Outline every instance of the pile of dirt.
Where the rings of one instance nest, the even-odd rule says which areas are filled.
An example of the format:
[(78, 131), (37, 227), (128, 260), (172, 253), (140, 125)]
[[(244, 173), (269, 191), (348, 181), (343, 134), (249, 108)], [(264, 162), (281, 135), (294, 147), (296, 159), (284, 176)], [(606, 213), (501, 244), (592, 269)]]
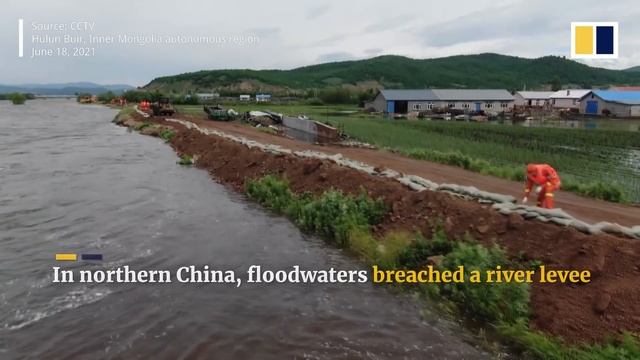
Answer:
[(529, 221), (516, 214), (504, 216), (489, 206), (453, 197), (445, 193), (428, 191), (414, 192), (396, 181), (370, 175), (340, 166), (328, 161), (265, 153), (215, 136), (207, 136), (178, 124), (152, 118), (152, 122), (175, 128), (176, 134), (170, 143), (179, 154), (197, 155), (196, 166), (209, 171), (212, 177), (238, 191), (243, 192), (246, 180), (269, 174), (277, 174), (287, 179), (295, 193), (310, 192), (319, 194), (330, 188), (339, 189), (346, 193), (355, 194), (365, 191), (373, 198), (382, 198), (391, 210), (382, 223), (373, 230), (379, 235), (393, 230), (420, 231), (425, 234), (431, 234), (430, 220), (443, 220), (446, 234), (453, 238), (460, 238), (468, 233), (479, 242), (489, 245), (496, 242), (505, 248), (511, 258), (517, 261), (539, 260), (549, 268), (565, 270), (592, 270), (592, 283), (578, 285), (533, 283), (531, 300), (532, 314), (531, 327), (561, 337), (571, 343), (603, 341), (607, 336), (625, 331), (640, 333), (640, 267), (640, 241), (608, 235), (588, 235), (571, 228), (535, 221)]

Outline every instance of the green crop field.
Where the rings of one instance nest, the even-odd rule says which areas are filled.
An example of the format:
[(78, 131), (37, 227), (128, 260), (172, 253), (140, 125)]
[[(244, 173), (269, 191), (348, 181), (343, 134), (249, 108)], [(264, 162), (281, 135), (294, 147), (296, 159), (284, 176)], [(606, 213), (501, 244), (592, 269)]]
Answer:
[[(229, 106), (240, 112), (266, 109), (291, 115), (304, 114), (316, 120), (339, 126), (343, 131), (355, 138), (381, 147), (398, 151), (412, 157), (459, 166), (470, 170), (513, 180), (523, 180), (525, 163), (549, 163), (557, 169), (562, 177), (564, 189), (585, 195), (612, 201), (640, 202), (640, 133), (629, 131), (545, 128), (531, 128), (519, 126), (443, 121), (415, 120), (390, 120), (357, 112), (355, 107), (343, 106), (271, 105), (236, 104)], [(184, 106), (179, 109), (186, 113), (203, 113), (200, 106)]]

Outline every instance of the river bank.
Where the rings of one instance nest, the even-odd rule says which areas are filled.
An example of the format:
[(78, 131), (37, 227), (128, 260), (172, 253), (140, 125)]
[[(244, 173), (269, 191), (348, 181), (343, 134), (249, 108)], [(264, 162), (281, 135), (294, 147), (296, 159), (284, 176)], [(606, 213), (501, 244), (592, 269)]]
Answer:
[[(74, 100), (36, 100), (19, 107), (0, 101), (0, 125), (8, 131), (0, 133), (0, 180), (1, 184), (0, 257), (4, 269), (0, 272), (0, 358), (4, 360), (23, 359), (190, 359), (202, 358), (249, 359), (344, 358), (371, 359), (490, 359), (490, 355), (478, 347), (471, 335), (454, 322), (436, 316), (418, 299), (367, 283), (273, 284), (244, 282), (239, 289), (234, 283), (178, 283), (178, 273), (186, 266), (201, 270), (234, 270), (243, 281), (252, 264), (261, 266), (261, 278), (267, 282), (269, 271), (293, 270), (292, 264), (299, 265), (301, 270), (366, 270), (366, 266), (343, 251), (325, 243), (322, 239), (303, 233), (286, 218), (274, 214), (223, 185), (213, 182), (206, 172), (177, 165), (175, 151), (157, 138), (142, 136), (110, 123), (118, 111), (97, 105), (80, 105)], [(54, 267), (72, 271), (89, 270), (94, 275), (128, 267), (136, 272), (167, 269), (173, 276), (174, 283), (56, 283)], [(54, 254), (64, 252), (103, 254), (102, 260), (56, 262)]]
[(441, 221), (443, 229), (449, 239), (460, 239), (470, 235), (478, 243), (490, 246), (495, 242), (505, 249), (511, 261), (522, 264), (538, 261), (553, 269), (590, 270), (594, 277), (589, 284), (578, 285), (534, 283), (531, 288), (531, 306), (530, 329), (563, 339), (570, 344), (599, 343), (609, 336), (627, 331), (637, 333), (640, 329), (640, 305), (634, 300), (640, 295), (637, 280), (639, 270), (636, 263), (637, 255), (640, 251), (640, 241), (608, 235), (588, 235), (571, 228), (527, 220), (516, 214), (504, 216), (487, 205), (456, 198), (444, 193), (427, 191), (415, 192), (395, 181), (373, 176), (325, 161), (264, 152), (244, 146), (216, 136), (208, 136), (177, 123), (157, 118), (143, 119), (131, 113), (118, 120), (122, 125), (138, 129), (147, 134), (165, 138), (179, 155), (195, 160), (195, 166), (206, 170), (218, 181), (239, 192), (244, 192), (248, 181), (258, 179), (270, 174), (286, 179), (292, 192), (299, 195), (307, 193), (319, 196), (331, 187), (356, 197), (363, 188), (371, 199), (383, 199), (389, 210), (371, 230), (378, 239), (392, 232), (419, 232), (427, 237), (434, 232), (434, 221)]

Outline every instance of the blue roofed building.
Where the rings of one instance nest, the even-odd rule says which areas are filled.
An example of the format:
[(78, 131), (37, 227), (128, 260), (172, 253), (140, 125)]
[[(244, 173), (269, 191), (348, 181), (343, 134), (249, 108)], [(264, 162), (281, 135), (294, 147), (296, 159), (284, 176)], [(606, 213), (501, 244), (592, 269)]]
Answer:
[(625, 91), (603, 90), (593, 90), (591, 93), (584, 97), (580, 103), (580, 113), (587, 115), (599, 116), (630, 117), (640, 117), (640, 91)]

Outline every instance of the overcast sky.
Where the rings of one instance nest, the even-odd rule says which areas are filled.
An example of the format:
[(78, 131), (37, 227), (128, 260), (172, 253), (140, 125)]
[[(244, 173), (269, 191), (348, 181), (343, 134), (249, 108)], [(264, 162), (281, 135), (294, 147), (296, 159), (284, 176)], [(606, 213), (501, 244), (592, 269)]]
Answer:
[[(608, 1), (458, 0), (439, 1), (409, 0), (380, 1), (376, 0), (349, 0), (193, 1), (131, 0), (89, 1), (64, 0), (54, 1), (4, 0), (0, 14), (0, 84), (43, 83), (89, 81), (106, 84), (123, 83), (139, 86), (147, 83), (155, 77), (205, 69), (236, 68), (266, 69), (273, 68), (286, 69), (323, 62), (366, 58), (386, 54), (395, 54), (418, 58), (429, 58), (460, 54), (491, 52), (527, 57), (550, 55), (570, 56), (570, 21), (618, 21), (620, 28), (620, 59), (589, 61), (590, 65), (619, 69), (640, 65), (640, 7), (637, 0)], [(41, 57), (32, 59), (31, 24), (70, 23), (75, 21), (87, 21), (95, 24), (94, 30), (76, 32), (82, 36), (118, 35), (199, 36), (224, 38), (226, 43), (169, 45), (165, 44), (137, 45), (80, 45), (95, 48), (95, 57)], [(24, 58), (18, 58), (18, 18), (24, 18), (25, 35)], [(259, 41), (254, 44), (234, 44), (229, 42), (232, 36)], [(61, 35), (74, 33), (49, 31), (38, 34)], [(52, 48), (74, 45), (47, 45)]]

